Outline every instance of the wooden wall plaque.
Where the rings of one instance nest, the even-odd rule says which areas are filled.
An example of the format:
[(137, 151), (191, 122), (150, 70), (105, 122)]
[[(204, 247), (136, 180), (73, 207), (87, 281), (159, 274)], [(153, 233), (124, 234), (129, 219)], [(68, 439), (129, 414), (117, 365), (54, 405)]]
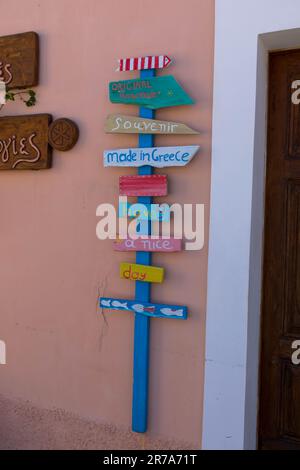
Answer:
[(20, 89), (33, 87), (38, 85), (39, 65), (39, 40), (38, 36), (34, 31), (25, 33), (0, 37), (0, 80), (5, 82), (7, 89)]
[(0, 170), (13, 170), (17, 169), (28, 170), (37, 170), (51, 168), (52, 149), (48, 144), (48, 129), (52, 119), (51, 115), (47, 114), (38, 114), (36, 115), (13, 116), (5, 117), (0, 117)]

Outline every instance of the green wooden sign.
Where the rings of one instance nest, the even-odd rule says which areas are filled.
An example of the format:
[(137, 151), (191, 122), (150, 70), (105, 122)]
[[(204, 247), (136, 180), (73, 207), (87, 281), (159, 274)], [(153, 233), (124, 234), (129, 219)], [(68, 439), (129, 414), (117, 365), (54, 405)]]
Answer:
[(109, 83), (109, 89), (110, 99), (112, 103), (134, 104), (152, 109), (156, 109), (175, 106), (194, 104), (194, 102), (179, 84), (172, 75), (167, 76), (142, 79), (129, 80), (113, 82)]

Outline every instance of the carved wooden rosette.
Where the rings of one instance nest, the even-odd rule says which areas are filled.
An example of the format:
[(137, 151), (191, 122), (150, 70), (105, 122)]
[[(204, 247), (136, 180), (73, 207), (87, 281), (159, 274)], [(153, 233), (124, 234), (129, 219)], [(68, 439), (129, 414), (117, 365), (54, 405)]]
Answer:
[(79, 130), (76, 124), (71, 120), (67, 118), (61, 118), (54, 121), (50, 126), (48, 134), (49, 144), (55, 149), (59, 151), (66, 151), (70, 150), (74, 147), (78, 140), (79, 134)]

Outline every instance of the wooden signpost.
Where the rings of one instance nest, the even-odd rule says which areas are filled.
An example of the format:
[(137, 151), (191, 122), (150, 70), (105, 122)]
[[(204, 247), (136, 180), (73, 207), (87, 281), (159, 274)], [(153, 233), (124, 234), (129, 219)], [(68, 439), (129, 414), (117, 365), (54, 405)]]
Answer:
[(120, 176), (119, 181), (120, 195), (125, 196), (167, 196), (167, 176), (163, 175), (139, 175), (137, 176)]
[(100, 300), (100, 307), (104, 309), (108, 309), (131, 312), (148, 317), (159, 318), (179, 319), (183, 320), (187, 319), (187, 307), (170, 305), (148, 303), (146, 302), (140, 302), (121, 299), (106, 298), (102, 297)]
[(198, 146), (184, 146), (180, 147), (163, 147), (141, 148), (119, 149), (106, 150), (103, 155), (105, 167), (138, 167), (146, 165), (158, 168), (183, 166), (187, 165), (192, 159), (198, 151), (200, 147)]
[(12, 89), (20, 89), (33, 87), (38, 85), (39, 57), (39, 40), (38, 36), (34, 31), (25, 33), (1, 37), (0, 38), (0, 81), (4, 82), (7, 90)]
[(200, 133), (183, 124), (170, 121), (163, 121), (151, 119), (139, 118), (139, 117), (116, 114), (111, 114), (107, 116), (105, 127), (105, 132), (108, 133), (133, 134), (167, 134), (171, 135), (184, 134), (196, 135)]
[(145, 237), (136, 239), (128, 238), (124, 240), (120, 239), (115, 240), (113, 245), (115, 251), (125, 252), (130, 251), (163, 252), (180, 252), (182, 249), (182, 240), (173, 238), (164, 238), (160, 237), (156, 239), (149, 237)]
[[(194, 102), (181, 87), (172, 76), (155, 78), (156, 58), (149, 64), (149, 59), (125, 59), (119, 62), (119, 70), (141, 70), (140, 79), (115, 82), (110, 83), (109, 89), (110, 99), (113, 103), (135, 104), (141, 106), (139, 119), (115, 114), (107, 119), (106, 132), (139, 132), (139, 149), (108, 150), (104, 154), (104, 166), (138, 166), (138, 176), (120, 176), (120, 195), (138, 196), (138, 204), (148, 208), (152, 207), (152, 196), (167, 194), (167, 177), (163, 175), (153, 175), (153, 167), (161, 166), (174, 166), (177, 157), (180, 167), (189, 162), (197, 151), (199, 146), (162, 148), (154, 148), (154, 133), (178, 133), (172, 124), (154, 120), (155, 114), (154, 110), (163, 107), (191, 104)], [(151, 210), (147, 210), (147, 224), (140, 224), (141, 229), (136, 240), (129, 239), (114, 242), (115, 251), (136, 251), (136, 264), (122, 263), (120, 267), (121, 278), (136, 280), (135, 300), (126, 300), (100, 297), (100, 308), (131, 312), (135, 312), (134, 349), (132, 418), (132, 431), (144, 434), (147, 430), (150, 318), (187, 319), (188, 312), (186, 307), (155, 304), (151, 304), (150, 287), (152, 282), (163, 282), (164, 269), (151, 266), (151, 252), (164, 252), (181, 251), (181, 240), (167, 239), (151, 240)], [(182, 133), (195, 133), (187, 128), (180, 127)]]
[(126, 263), (121, 263), (120, 268), (120, 274), (121, 278), (136, 281), (152, 283), (162, 283), (164, 276), (164, 268), (152, 267), (142, 265)]
[(142, 79), (128, 80), (116, 82), (111, 82), (109, 86), (110, 99), (112, 103), (134, 104), (146, 107), (150, 109), (157, 109), (165, 107), (194, 104), (194, 102), (179, 84), (173, 76), (165, 76), (161, 77)]

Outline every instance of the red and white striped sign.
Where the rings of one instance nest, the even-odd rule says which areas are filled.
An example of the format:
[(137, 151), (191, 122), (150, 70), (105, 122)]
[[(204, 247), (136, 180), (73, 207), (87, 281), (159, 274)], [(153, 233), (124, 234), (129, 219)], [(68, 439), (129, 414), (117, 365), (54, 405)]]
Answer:
[(129, 71), (140, 70), (155, 69), (159, 69), (167, 67), (171, 63), (171, 59), (165, 55), (161, 55), (159, 56), (150, 56), (134, 58), (127, 58), (118, 60), (119, 66), (117, 71)]

